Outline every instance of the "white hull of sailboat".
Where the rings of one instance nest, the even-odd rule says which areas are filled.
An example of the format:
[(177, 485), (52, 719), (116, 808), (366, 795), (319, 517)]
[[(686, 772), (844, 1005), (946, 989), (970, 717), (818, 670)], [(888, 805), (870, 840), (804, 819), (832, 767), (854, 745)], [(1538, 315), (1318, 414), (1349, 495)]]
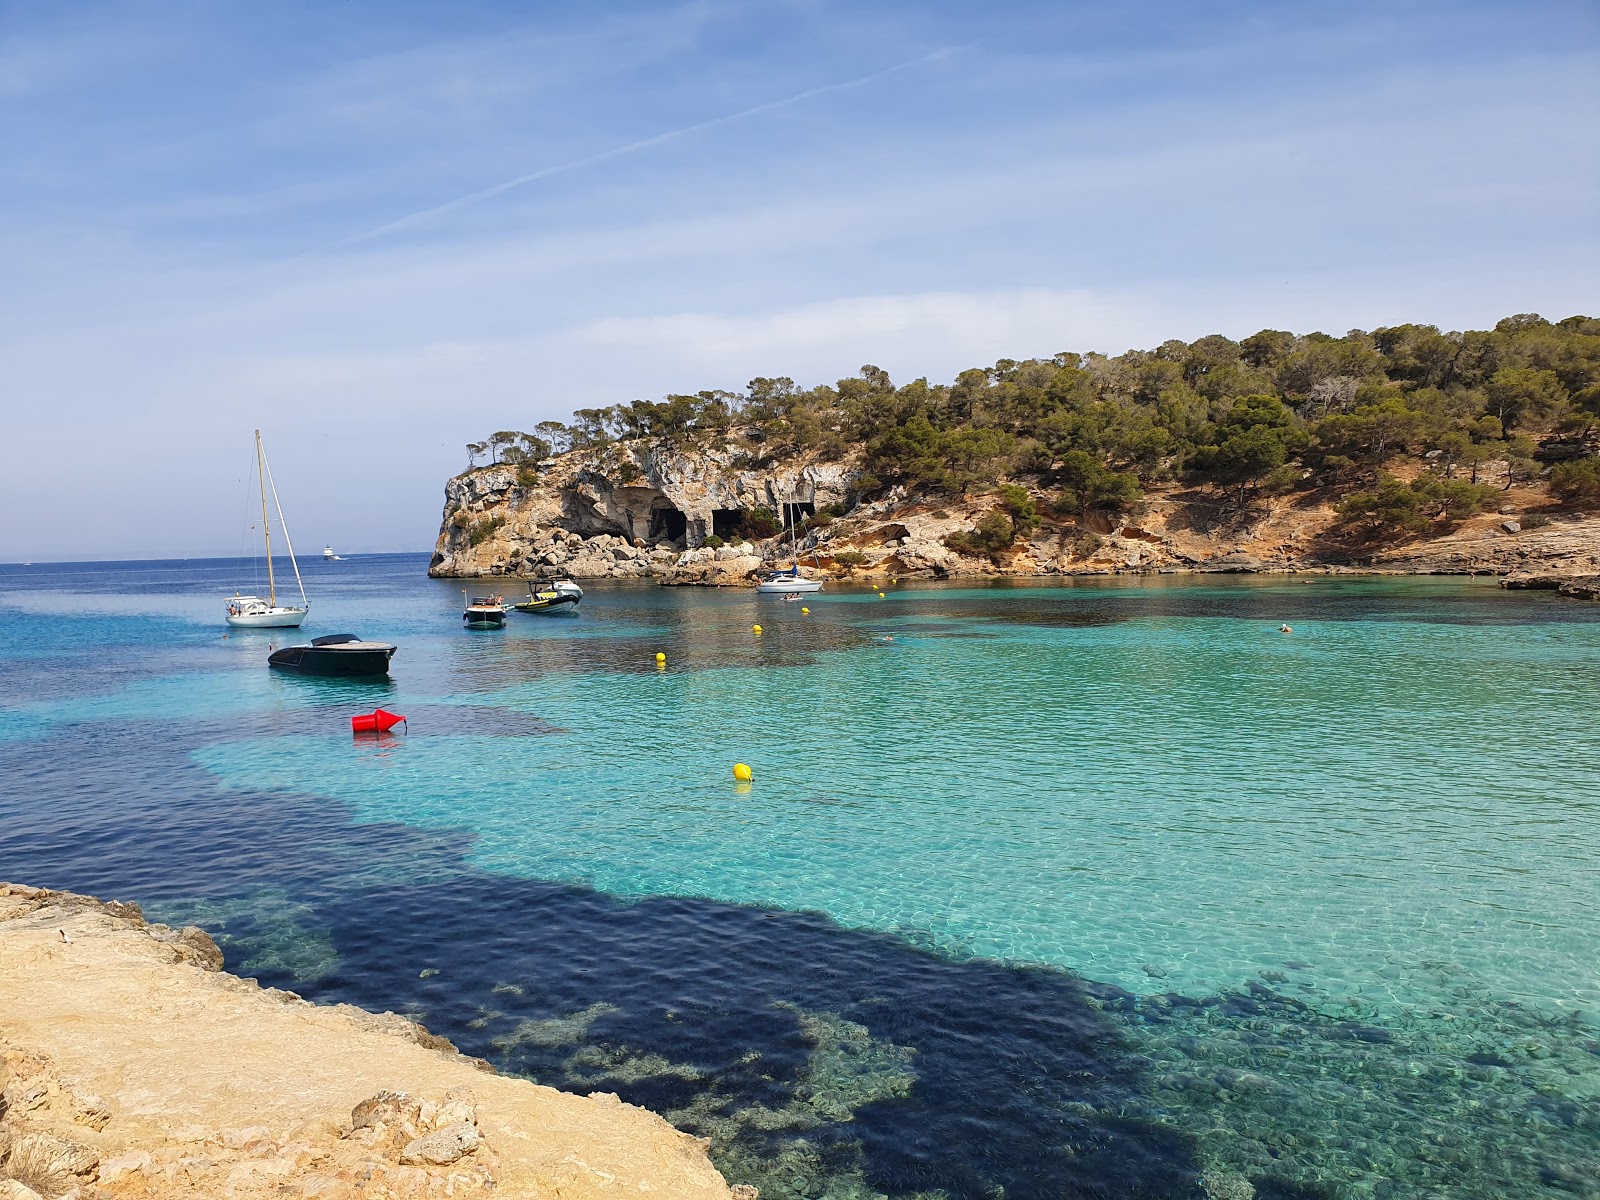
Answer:
[(756, 588), (758, 594), (808, 594), (820, 591), (824, 585), (823, 581), (811, 580), (800, 577), (785, 577), (763, 581)]
[[(261, 435), (259, 429), (254, 433), (262, 515), (261, 528), (269, 593), (265, 598), (237, 593), (229, 600), (225, 620), (231, 628), (294, 628), (300, 626), (307, 616), (309, 606), (293, 549), (262, 444)], [(277, 604), (270, 522), (267, 500), (269, 487), (301, 600), (300, 606)]]
[(278, 607), (258, 612), (227, 615), (226, 621), (229, 626), (244, 628), (288, 628), (301, 626), (309, 610), (305, 608)]

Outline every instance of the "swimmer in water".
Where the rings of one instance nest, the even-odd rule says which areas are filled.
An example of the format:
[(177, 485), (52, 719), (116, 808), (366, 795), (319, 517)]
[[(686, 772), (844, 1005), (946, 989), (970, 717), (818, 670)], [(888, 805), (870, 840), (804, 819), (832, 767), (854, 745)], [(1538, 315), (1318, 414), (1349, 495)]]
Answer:
[(1286, 622), (1280, 626), (1279, 632), (1286, 634), (1293, 632), (1291, 628)]

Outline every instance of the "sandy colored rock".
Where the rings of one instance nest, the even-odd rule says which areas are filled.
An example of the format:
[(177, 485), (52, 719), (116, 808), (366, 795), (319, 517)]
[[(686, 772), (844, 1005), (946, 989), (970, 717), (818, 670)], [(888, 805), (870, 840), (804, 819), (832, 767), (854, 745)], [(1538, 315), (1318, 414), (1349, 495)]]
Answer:
[(75, 1189), (98, 1200), (211, 1200), (215, 1198), (503, 1196), (566, 1200), (637, 1193), (693, 1200), (731, 1195), (698, 1141), (644, 1110), (607, 1098), (580, 1097), (488, 1072), (412, 1022), (347, 1006), (318, 1006), (210, 968), (213, 957), (194, 934), (173, 938), (146, 924), (133, 906), (108, 907), (86, 897), (0, 884), (0, 1180), (0, 1198), (52, 1200)]
[[(949, 534), (969, 531), (998, 504), (997, 494), (934, 495), (892, 488), (804, 535), (802, 572), (814, 578), (961, 577), (1316, 571), (1340, 572), (1501, 574), (1534, 571), (1600, 575), (1600, 517), (1564, 510), (1540, 480), (1504, 492), (1504, 501), (1460, 522), (1437, 521), (1418, 535), (1370, 541), (1340, 523), (1335, 504), (1349, 489), (1255, 496), (1244, 505), (1215, 489), (1174, 482), (1152, 485), (1137, 515), (1056, 516), (1048, 489), (1031, 489), (1041, 518), (1039, 529), (995, 555), (958, 553), (944, 543)], [(788, 535), (713, 548), (704, 544), (717, 525), (716, 514), (762, 508), (780, 514), (785, 504), (810, 505), (818, 511), (849, 498), (859, 461), (821, 462), (802, 457), (752, 470), (726, 446), (692, 448), (637, 442), (561, 454), (530, 477), (504, 465), (473, 469), (448, 481), (444, 514), (430, 575), (653, 579), (662, 583), (748, 587), (762, 569), (794, 561)], [(670, 528), (660, 515), (675, 514)]]
[(483, 1141), (473, 1123), (463, 1121), (443, 1127), (430, 1134), (413, 1140), (401, 1150), (400, 1161), (408, 1164), (425, 1163), (448, 1165), (477, 1150)]

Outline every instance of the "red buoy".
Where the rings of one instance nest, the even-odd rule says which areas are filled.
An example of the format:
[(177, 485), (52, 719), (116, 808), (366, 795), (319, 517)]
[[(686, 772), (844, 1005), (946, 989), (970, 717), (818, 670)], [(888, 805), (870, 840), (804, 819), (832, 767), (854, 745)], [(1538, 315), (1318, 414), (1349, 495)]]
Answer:
[(351, 717), (352, 732), (387, 732), (397, 724), (407, 722), (404, 715), (392, 713), (380, 708), (369, 714), (362, 714)]

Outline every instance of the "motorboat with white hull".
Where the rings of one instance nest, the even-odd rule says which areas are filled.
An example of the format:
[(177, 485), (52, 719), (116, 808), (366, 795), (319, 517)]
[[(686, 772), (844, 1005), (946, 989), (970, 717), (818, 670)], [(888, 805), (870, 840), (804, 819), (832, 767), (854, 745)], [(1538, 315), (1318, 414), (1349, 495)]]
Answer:
[(556, 613), (574, 614), (583, 596), (582, 588), (570, 579), (528, 581), (529, 599), (513, 606), (518, 612), (551, 614)]
[[(267, 598), (237, 593), (227, 601), (226, 621), (229, 626), (239, 628), (291, 628), (300, 626), (308, 614), (309, 607), (286, 525), (266, 460), (259, 429), (255, 433), (257, 465), (261, 493), (262, 521), (268, 588)], [(267, 503), (267, 494), (269, 487), (300, 595), (300, 605), (279, 604), (277, 599)]]
[(507, 611), (503, 597), (497, 595), (485, 597), (473, 597), (464, 609), (463, 620), (466, 628), (485, 629), (497, 629), (505, 627)]

